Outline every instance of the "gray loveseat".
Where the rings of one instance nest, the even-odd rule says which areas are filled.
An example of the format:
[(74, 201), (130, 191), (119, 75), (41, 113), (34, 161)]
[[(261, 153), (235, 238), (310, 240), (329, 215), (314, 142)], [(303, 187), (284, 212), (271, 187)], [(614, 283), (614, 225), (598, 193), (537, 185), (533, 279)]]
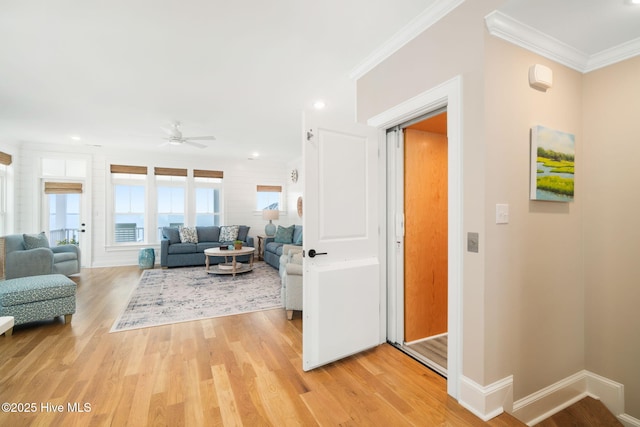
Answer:
[[(237, 232), (237, 239), (220, 241), (229, 235), (222, 228), (231, 226), (196, 226), (197, 238), (197, 242), (182, 242), (179, 227), (164, 227), (161, 243), (161, 267), (165, 268), (170, 267), (192, 266), (205, 265), (205, 259), (204, 250), (217, 247), (226, 246), (233, 244), (233, 240), (241, 240), (244, 246), (253, 247), (254, 239), (248, 235), (250, 227), (246, 226), (240, 225)], [(210, 257), (210, 263), (213, 264), (224, 262), (224, 257)], [(237, 256), (238, 261), (245, 262), (249, 261), (249, 255)]]
[(283, 253), (283, 246), (287, 244), (291, 245), (302, 246), (303, 239), (302, 241), (303, 229), (301, 224), (288, 227), (278, 226), (275, 236), (265, 238), (264, 259), (269, 265), (279, 270), (280, 264), (280, 258)]
[(81, 266), (81, 253), (79, 247), (72, 244), (68, 244), (50, 247), (44, 232), (37, 234), (16, 234), (4, 236), (4, 248), (3, 259), (5, 279), (10, 279), (31, 276), (50, 274), (60, 274), (68, 276), (79, 273)]

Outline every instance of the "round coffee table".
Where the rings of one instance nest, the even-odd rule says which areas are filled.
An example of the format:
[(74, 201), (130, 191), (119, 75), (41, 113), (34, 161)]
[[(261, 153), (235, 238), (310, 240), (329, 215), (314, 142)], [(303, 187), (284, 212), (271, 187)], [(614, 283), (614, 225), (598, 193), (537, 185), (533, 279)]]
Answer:
[[(207, 272), (213, 274), (231, 274), (235, 277), (236, 273), (243, 273), (251, 271), (253, 268), (253, 263), (255, 248), (251, 247), (244, 247), (240, 249), (230, 249), (222, 250), (219, 248), (212, 248), (204, 250), (205, 258), (205, 266)], [(210, 256), (225, 257), (225, 263), (210, 266), (210, 262), (209, 258)], [(250, 260), (249, 264), (237, 262), (236, 257), (240, 255), (250, 255)], [(231, 258), (231, 262), (229, 262), (229, 258)]]

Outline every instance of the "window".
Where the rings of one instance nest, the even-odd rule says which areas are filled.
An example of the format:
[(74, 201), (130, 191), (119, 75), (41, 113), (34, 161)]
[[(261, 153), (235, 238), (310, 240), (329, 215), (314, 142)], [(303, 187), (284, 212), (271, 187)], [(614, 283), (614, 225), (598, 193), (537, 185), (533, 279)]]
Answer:
[(113, 200), (114, 214), (113, 242), (117, 243), (136, 242), (141, 242), (145, 240), (145, 201), (147, 167), (111, 165), (114, 201)]
[(195, 196), (195, 225), (200, 226), (206, 226), (219, 225), (222, 223), (221, 218), (222, 209), (221, 204), (222, 181), (223, 173), (219, 171), (194, 170)]
[(45, 213), (48, 213), (48, 230), (49, 242), (51, 246), (63, 243), (68, 243), (79, 244), (80, 221), (81, 211), (81, 198), (83, 190), (82, 183), (76, 182), (60, 182), (44, 181), (44, 192), (47, 199), (46, 202)]
[(161, 239), (163, 227), (185, 225), (185, 193), (187, 169), (161, 168), (156, 167), (155, 171), (157, 190), (157, 215), (158, 239)]
[(163, 227), (186, 225), (219, 225), (223, 223), (223, 171), (193, 170), (193, 177), (186, 168), (153, 167), (153, 179), (145, 166), (133, 166), (111, 165), (111, 173), (113, 201), (110, 244), (143, 243), (147, 244), (161, 241)]
[(7, 168), (12, 162), (12, 156), (9, 154), (0, 151), (0, 235), (5, 235), (7, 228), (7, 190)]
[(268, 210), (281, 210), (282, 202), (282, 186), (264, 185), (257, 185), (256, 209), (257, 211)]

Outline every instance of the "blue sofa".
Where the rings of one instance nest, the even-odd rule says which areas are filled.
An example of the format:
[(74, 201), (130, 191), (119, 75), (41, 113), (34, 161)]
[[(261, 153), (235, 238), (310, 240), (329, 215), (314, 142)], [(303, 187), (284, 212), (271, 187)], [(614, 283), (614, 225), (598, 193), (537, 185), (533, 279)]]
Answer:
[[(291, 245), (302, 246), (302, 239), (303, 231), (302, 224), (288, 227), (279, 226), (275, 236), (265, 238), (264, 261), (279, 271), (280, 268), (280, 258), (283, 253), (283, 246), (286, 244)], [(293, 232), (291, 238), (289, 238), (288, 233), (281, 233), (283, 228), (293, 228)], [(281, 237), (286, 234), (286, 237)]]
[[(166, 268), (171, 267), (194, 266), (205, 265), (205, 259), (204, 250), (217, 247), (226, 246), (233, 243), (233, 241), (220, 241), (221, 233), (221, 226), (196, 226), (197, 238), (197, 243), (188, 242), (182, 243), (180, 235), (179, 227), (164, 227), (161, 243), (161, 267)], [(248, 235), (250, 227), (241, 225), (238, 228), (237, 240), (243, 241), (243, 246), (254, 247), (254, 239)], [(210, 257), (210, 263), (213, 264), (224, 262), (224, 257)], [(250, 255), (237, 256), (238, 261), (245, 262), (249, 261)]]

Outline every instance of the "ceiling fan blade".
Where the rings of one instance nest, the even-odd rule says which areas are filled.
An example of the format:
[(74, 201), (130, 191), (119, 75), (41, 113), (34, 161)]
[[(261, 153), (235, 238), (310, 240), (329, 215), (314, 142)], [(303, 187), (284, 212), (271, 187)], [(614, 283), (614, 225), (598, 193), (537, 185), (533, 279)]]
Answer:
[(196, 137), (183, 137), (184, 140), (215, 140), (217, 139), (213, 136), (200, 136)]
[(198, 143), (187, 140), (185, 140), (185, 143), (199, 148), (206, 148), (207, 146), (203, 144)]

